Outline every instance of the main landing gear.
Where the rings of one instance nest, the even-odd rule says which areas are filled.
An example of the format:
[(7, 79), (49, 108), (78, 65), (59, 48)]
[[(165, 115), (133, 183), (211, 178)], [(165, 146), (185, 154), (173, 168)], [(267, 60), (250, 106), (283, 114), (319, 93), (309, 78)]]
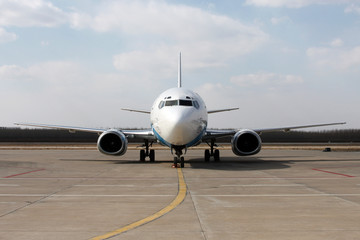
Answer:
[(215, 140), (213, 139), (211, 139), (211, 143), (209, 145), (208, 141), (207, 143), (210, 147), (210, 150), (208, 149), (205, 150), (204, 157), (205, 162), (209, 162), (210, 161), (210, 157), (214, 157), (214, 161), (217, 162), (221, 161), (220, 160), (220, 151), (217, 149), (215, 149), (213, 148), (218, 146), (215, 144)]
[(143, 146), (144, 148), (145, 146), (145, 149), (141, 149), (140, 152), (140, 160), (141, 162), (145, 162), (146, 157), (149, 157), (150, 161), (151, 162), (155, 162), (155, 150), (151, 149), (152, 150), (149, 150), (149, 146), (152, 146), (152, 141), (149, 145), (149, 141), (147, 140), (145, 140), (145, 142)]

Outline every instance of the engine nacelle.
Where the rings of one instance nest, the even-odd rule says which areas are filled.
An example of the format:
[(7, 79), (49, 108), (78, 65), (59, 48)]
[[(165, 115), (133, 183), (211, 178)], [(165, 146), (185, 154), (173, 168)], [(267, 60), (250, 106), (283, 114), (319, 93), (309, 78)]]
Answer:
[(238, 131), (233, 137), (231, 141), (233, 153), (239, 156), (245, 156), (257, 154), (261, 149), (261, 139), (259, 135), (255, 132), (252, 130), (245, 129), (245, 130)]
[(98, 139), (97, 144), (98, 149), (101, 153), (109, 155), (124, 155), (127, 150), (128, 141), (124, 134), (120, 131), (115, 129), (111, 129), (106, 131), (102, 133)]

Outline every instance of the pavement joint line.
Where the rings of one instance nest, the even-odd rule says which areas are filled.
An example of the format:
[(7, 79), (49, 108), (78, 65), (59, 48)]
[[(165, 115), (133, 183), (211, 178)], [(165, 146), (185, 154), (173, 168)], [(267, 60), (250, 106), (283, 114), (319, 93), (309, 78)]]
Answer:
[[(14, 213), (20, 210), (28, 207), (38, 203), (46, 199), (50, 198), (55, 195), (65, 190), (69, 189), (73, 187), (73, 185), (70, 185), (49, 194), (39, 194), (35, 197), (40, 197), (40, 198), (34, 201), (26, 201), (26, 204), (19, 207), (1, 215), (0, 214), (0, 218), (1, 218)], [(45, 170), (47, 169), (38, 169), (36, 170), (27, 172), (19, 174), (9, 176), (5, 179), (15, 179), (11, 177), (26, 174)], [(5, 196), (8, 194), (1, 194), (0, 196)], [(84, 181), (87, 179), (83, 179), (80, 181)], [(99, 174), (101, 174), (100, 172)], [(15, 193), (14, 195), (16, 195)]]
[(74, 187), (134, 187), (134, 185), (74, 185)]
[(238, 184), (240, 185), (221, 185), (221, 187), (302, 187), (305, 185), (301, 184), (254, 184), (242, 185)]
[[(218, 195), (210, 195), (196, 194), (192, 194), (192, 196), (199, 197), (308, 197), (331, 196), (360, 196), (360, 192), (359, 194), (331, 194), (323, 193), (315, 194), (317, 193), (313, 194), (240, 194)], [(74, 195), (76, 194), (72, 195), (71, 194), (67, 195), (59, 195), (55, 194), (51, 195), (45, 194), (0, 194), (0, 197), (44, 197), (48, 196), (49, 198), (64, 197), (171, 197), (174, 195)]]
[(51, 196), (47, 194), (0, 194), (0, 197), (44, 197), (48, 196), (52, 198), (57, 197), (170, 197), (174, 195), (83, 195), (69, 194), (63, 195), (65, 194), (52, 194)]
[[(38, 200), (32, 202), (28, 201), (27, 200), (26, 204), (19, 207), (1, 215), (0, 214), (0, 218), (1, 218), (14, 213), (29, 206), (36, 204), (50, 197), (58, 192), (59, 192), (62, 190), (53, 193), (40, 195), (39, 195), (35, 197), (40, 197), (40, 199), (36, 199)], [(1, 194), (0, 196), (4, 195), (5, 196), (9, 194)]]
[(196, 195), (192, 194), (192, 196), (199, 197), (315, 197), (332, 196), (336, 197), (343, 196), (360, 196), (360, 192), (359, 194), (329, 194), (323, 193), (325, 194), (318, 193), (320, 194), (241, 194), (221, 195), (200, 195), (202, 194)]
[[(267, 180), (271, 179), (282, 180), (294, 180), (299, 179), (310, 180), (314, 179), (315, 180), (325, 180), (338, 179), (342, 176), (336, 176), (338, 177), (333, 176), (335, 177), (204, 177), (203, 179), (215, 180), (218, 179), (252, 179), (263, 180), (261, 179)], [(7, 181), (12, 180), (12, 181), (19, 180), (75, 180), (86, 180), (90, 178), (88, 177), (27, 177), (5, 178), (1, 178), (0, 176), (0, 181), (5, 180)], [(146, 178), (148, 179), (140, 178), (130, 178), (114, 177), (110, 178), (98, 177), (93, 177), (90, 179), (103, 180), (126, 180), (139, 181), (143, 180), (152, 181), (159, 181), (160, 178)], [(191, 178), (187, 178), (187, 182), (189, 182), (197, 179), (199, 178), (189, 177)], [(352, 177), (355, 178), (359, 178), (356, 176)], [(162, 178), (165, 179), (167, 178)]]
[(118, 229), (99, 236), (93, 238), (90, 240), (100, 240), (109, 239), (113, 237), (117, 236), (123, 233), (141, 226), (153, 221), (163, 216), (168, 213), (174, 209), (183, 202), (186, 196), (187, 192), (187, 188), (181, 168), (177, 168), (178, 178), (178, 193), (176, 197), (170, 204), (159, 211), (145, 218)]
[(192, 195), (190, 190), (189, 192), (190, 200), (192, 201), (196, 215), (200, 226), (202, 235), (205, 240), (207, 240), (206, 234), (203, 225), (204, 227), (204, 224), (199, 214), (199, 212), (197, 204), (194, 200), (193, 196)]

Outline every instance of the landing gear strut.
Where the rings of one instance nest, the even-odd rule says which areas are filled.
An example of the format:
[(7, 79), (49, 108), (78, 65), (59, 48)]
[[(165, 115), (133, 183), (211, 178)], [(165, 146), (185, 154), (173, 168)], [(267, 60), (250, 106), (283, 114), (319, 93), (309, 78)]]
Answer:
[(216, 162), (220, 161), (220, 151), (217, 149), (215, 149), (213, 148), (218, 146), (215, 143), (215, 139), (211, 139), (211, 143), (206, 143), (210, 146), (210, 150), (208, 149), (205, 150), (204, 157), (205, 162), (209, 162), (210, 161), (210, 157), (214, 157), (214, 161)]
[(182, 155), (182, 150), (180, 149), (176, 149), (176, 156), (174, 158), (174, 162), (172, 166), (174, 168), (178, 168), (179, 166), (178, 167), (178, 162), (180, 162), (180, 167), (183, 168), (184, 168), (184, 157)]
[(141, 149), (140, 152), (140, 160), (141, 162), (145, 162), (146, 157), (149, 157), (150, 161), (150, 162), (154, 162), (155, 160), (155, 150), (151, 149), (152, 150), (149, 150), (149, 146), (152, 146), (152, 141), (149, 145), (149, 141), (147, 140), (145, 140), (145, 142), (143, 146), (144, 148), (145, 146), (145, 149)]

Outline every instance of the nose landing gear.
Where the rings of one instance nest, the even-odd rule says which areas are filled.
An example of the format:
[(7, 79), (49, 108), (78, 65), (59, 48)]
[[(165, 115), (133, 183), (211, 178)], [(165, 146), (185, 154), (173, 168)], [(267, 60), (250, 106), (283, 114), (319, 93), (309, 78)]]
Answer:
[(179, 167), (178, 163), (180, 162), (180, 167), (183, 168), (184, 168), (184, 157), (182, 156), (183, 154), (181, 149), (175, 149), (176, 153), (174, 154), (177, 156), (174, 156), (174, 161), (172, 167), (173, 168), (177, 168)]

